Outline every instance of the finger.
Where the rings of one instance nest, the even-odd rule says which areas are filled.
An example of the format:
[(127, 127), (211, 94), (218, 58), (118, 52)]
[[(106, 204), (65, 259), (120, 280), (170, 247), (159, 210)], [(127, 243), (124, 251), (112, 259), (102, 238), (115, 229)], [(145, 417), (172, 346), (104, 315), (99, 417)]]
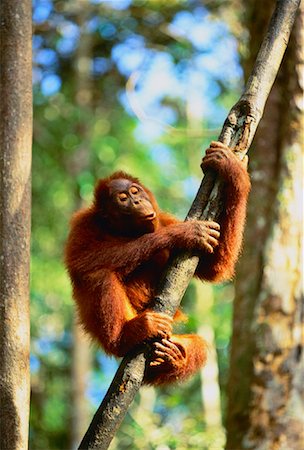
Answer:
[(209, 235), (217, 239), (219, 239), (220, 235), (220, 232), (212, 229), (209, 230)]
[(162, 358), (166, 359), (167, 357), (167, 351), (157, 350), (155, 350), (154, 353), (158, 358)]
[(202, 163), (204, 166), (208, 165), (206, 166), (212, 165), (216, 160), (216, 162), (223, 159), (227, 157), (226, 155), (224, 156), (222, 152), (215, 151), (211, 153), (213, 154), (205, 154), (207, 155), (203, 157)]
[(170, 316), (164, 313), (148, 312), (147, 315), (148, 316), (155, 318), (163, 319), (169, 321), (173, 322), (173, 318)]
[(165, 363), (165, 361), (161, 358), (157, 358), (157, 359), (152, 361), (151, 363), (150, 361), (150, 366), (158, 366)]
[(212, 221), (207, 221), (206, 220), (205, 225), (216, 230), (220, 230), (220, 224), (216, 222)]
[(217, 141), (213, 141), (210, 143), (210, 147), (218, 147), (226, 149), (230, 148), (229, 147), (221, 142)]
[(171, 332), (167, 331), (160, 330), (156, 335), (160, 340), (164, 339), (171, 338), (172, 334)]
[(155, 327), (161, 331), (170, 333), (172, 330), (172, 325), (165, 324), (161, 323), (157, 323)]
[(172, 321), (173, 319), (172, 317), (165, 313), (153, 313), (156, 315), (167, 320)]
[[(160, 343), (156, 343), (158, 344), (154, 352), (156, 354), (159, 356), (163, 357), (167, 357), (167, 355), (169, 355), (173, 356), (177, 354), (176, 350), (177, 348), (175, 345), (170, 343), (170, 345), (164, 345)], [(162, 339), (162, 342), (167, 341), (165, 342), (170, 342), (165, 339)]]
[(168, 361), (172, 361), (176, 359), (177, 359), (177, 355), (172, 349), (168, 348), (167, 347), (166, 351), (156, 350), (155, 353), (158, 357), (162, 358)]
[(170, 322), (159, 319), (156, 319), (153, 321), (156, 325), (161, 326), (168, 328), (171, 328), (172, 326), (172, 321), (170, 321)]
[[(211, 147), (207, 148), (205, 151), (205, 155), (207, 155), (213, 153), (215, 150), (216, 152), (216, 149)], [(204, 157), (205, 159), (205, 156)]]
[(159, 358), (163, 359), (165, 361), (171, 360), (169, 359), (172, 358), (172, 354), (171, 356), (169, 352), (164, 352), (160, 350), (156, 350), (158, 351), (155, 351), (155, 355)]
[(157, 334), (158, 338), (159, 336), (161, 341), (161, 339), (166, 339), (171, 337), (172, 335), (172, 331), (170, 330), (161, 330), (161, 328)]
[(212, 247), (215, 247), (219, 245), (218, 240), (214, 238), (211, 236), (209, 236), (208, 241)]
[(155, 320), (155, 322), (154, 322), (156, 326), (157, 327), (162, 329), (163, 330), (170, 330), (172, 327), (172, 323), (164, 322), (163, 322), (159, 320)]
[(167, 339), (163, 339), (161, 343), (162, 345), (171, 347), (176, 345), (171, 341)]
[(205, 155), (203, 159), (210, 158), (208, 157), (213, 156), (215, 155), (224, 153), (222, 149), (217, 148), (213, 147), (214, 148), (207, 148), (205, 152)]
[(162, 341), (166, 346), (171, 348), (175, 353), (175, 354), (180, 356), (183, 357), (183, 355), (179, 346), (174, 342), (170, 340), (162, 339)]
[(171, 337), (172, 335), (172, 328), (168, 329), (169, 328), (165, 328), (161, 330), (164, 334), (165, 335), (161, 337), (166, 339)]
[(157, 319), (155, 319), (154, 322), (160, 324), (161, 324), (167, 327), (172, 327), (173, 323), (173, 320)]
[(158, 336), (161, 338), (166, 338), (168, 337), (168, 333), (164, 332), (166, 331), (158, 330), (157, 334), (155, 335)]
[(151, 355), (151, 362), (157, 362), (155, 361), (160, 362), (165, 362), (163, 361), (165, 360), (160, 357), (155, 355), (155, 352), (152, 357)]
[(164, 358), (168, 361), (172, 363), (176, 362), (177, 361), (182, 360), (185, 358), (185, 354), (184, 354), (179, 346), (174, 342), (164, 339), (161, 341), (165, 344), (157, 343), (159, 344), (157, 350), (156, 350), (160, 357)]
[(205, 246), (206, 251), (209, 253), (214, 253), (214, 249), (213, 248), (210, 244), (206, 243)]
[(165, 316), (163, 317), (154, 317), (154, 319), (164, 323), (167, 323), (172, 324), (173, 320), (173, 318), (171, 317)]
[[(162, 351), (166, 351), (166, 349), (167, 347), (160, 342), (155, 342), (154, 344), (155, 348), (154, 351), (160, 350)], [(167, 340), (168, 339), (164, 338), (163, 337), (162, 342)]]
[(225, 149), (221, 148), (210, 148), (206, 150), (206, 152), (204, 158), (208, 158), (212, 157), (213, 158), (215, 157), (220, 158), (227, 158), (230, 154), (234, 154), (233, 153), (229, 148)]

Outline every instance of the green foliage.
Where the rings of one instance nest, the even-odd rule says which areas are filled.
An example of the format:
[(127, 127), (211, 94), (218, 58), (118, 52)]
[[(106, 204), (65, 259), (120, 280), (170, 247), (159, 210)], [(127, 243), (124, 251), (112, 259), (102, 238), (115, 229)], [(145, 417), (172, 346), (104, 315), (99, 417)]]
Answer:
[[(176, 403), (165, 405), (171, 410), (170, 415), (165, 421), (159, 414), (150, 414), (146, 420), (141, 420), (140, 426), (132, 417), (132, 412), (127, 415), (124, 426), (120, 429), (114, 442), (119, 450), (127, 450), (131, 448), (135, 450), (139, 450), (143, 449), (148, 450), (209, 450), (212, 448), (219, 450), (224, 449), (225, 437), (223, 432), (216, 427), (207, 429), (202, 423), (202, 416), (201, 411), (195, 411), (191, 410), (191, 415), (188, 409), (182, 411), (178, 409)], [(149, 436), (147, 440), (147, 429)], [(173, 392), (170, 397), (174, 397)]]

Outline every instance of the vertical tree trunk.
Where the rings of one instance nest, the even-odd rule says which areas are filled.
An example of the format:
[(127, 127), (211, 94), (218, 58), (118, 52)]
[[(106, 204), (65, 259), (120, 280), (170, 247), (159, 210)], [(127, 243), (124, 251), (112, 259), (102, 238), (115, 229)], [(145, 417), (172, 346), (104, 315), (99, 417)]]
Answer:
[(71, 448), (76, 449), (89, 423), (89, 407), (88, 402), (86, 399), (86, 392), (88, 384), (89, 369), (91, 365), (91, 354), (89, 346), (90, 344), (81, 327), (78, 322), (78, 318), (74, 316), (73, 327), (73, 344), (72, 367), (72, 406), (71, 439)]
[[(302, 225), (302, 201), (303, 189), (301, 167), (302, 163), (301, 146), (301, 120), (303, 124), (303, 111), (300, 106), (303, 93), (300, 76), (303, 62), (303, 37), (299, 36), (303, 28), (303, 10), (302, 6), (281, 70), (268, 100), (263, 119), (257, 132), (250, 164), (252, 175), (252, 189), (245, 238), (245, 252), (240, 261), (237, 280), (231, 358), (231, 369), (228, 392), (227, 431), (227, 449), (282, 450), (304, 448), (304, 400), (303, 363), (303, 302), (301, 295), (301, 252), (300, 248)], [(259, 45), (255, 37), (263, 34), (273, 1), (247, 2), (251, 49), (250, 66)]]
[(0, 171), (1, 175), (0, 194), (0, 359), (0, 387), (1, 391), (0, 402), (0, 450), (26, 449), (28, 445), (29, 387), (29, 263), (30, 241), (30, 207), (32, 116), (31, 42), (32, 35), (31, 20), (31, 0), (0, 0), (0, 37), (1, 65), (0, 88), (0, 110), (1, 114), (0, 131)]
[[(206, 425), (206, 431), (214, 429), (223, 431), (222, 426), (221, 401), (220, 397), (219, 374), (218, 362), (214, 330), (210, 324), (206, 323), (198, 328), (197, 333), (207, 341), (208, 345), (208, 358), (206, 364), (200, 371), (201, 377), (201, 393), (204, 412), (204, 421)], [(205, 317), (210, 317), (210, 313), (214, 302), (214, 293), (211, 285), (204, 284), (197, 280), (193, 280), (196, 290), (196, 310), (197, 316), (204, 320)], [(202, 303), (201, 299), (205, 299)]]
[[(72, 416), (71, 439), (71, 448), (75, 449), (78, 445), (89, 423), (90, 414), (88, 401), (86, 398), (86, 393), (92, 357), (89, 338), (84, 333), (78, 319), (77, 313), (75, 313), (73, 323), (73, 342), (72, 365)], [(83, 11), (83, 4), (82, 0), (74, 0), (72, 5), (76, 16), (81, 35), (74, 63), (75, 77), (75, 103), (81, 110), (93, 113), (92, 106), (92, 89), (90, 75), (90, 68), (92, 48), (92, 36), (86, 30), (87, 23), (91, 12), (87, 5), (86, 11)], [(89, 166), (89, 147), (88, 126), (83, 121), (79, 121), (76, 126), (75, 134), (81, 135), (82, 143), (72, 156), (68, 169), (71, 175), (75, 180), (75, 210), (80, 208), (82, 202), (79, 190), (76, 185), (77, 176)]]

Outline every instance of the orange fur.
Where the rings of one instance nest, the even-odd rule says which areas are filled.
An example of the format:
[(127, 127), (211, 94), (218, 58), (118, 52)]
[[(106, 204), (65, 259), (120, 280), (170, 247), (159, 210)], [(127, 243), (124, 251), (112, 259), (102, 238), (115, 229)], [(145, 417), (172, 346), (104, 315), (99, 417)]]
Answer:
[[(65, 253), (65, 260), (73, 286), (73, 296), (76, 301), (81, 322), (88, 333), (99, 342), (107, 353), (119, 356), (123, 356), (145, 340), (163, 339), (152, 360), (152, 365), (147, 369), (146, 382), (160, 384), (186, 378), (197, 370), (206, 360), (206, 343), (196, 335), (172, 335), (172, 319), (165, 315), (152, 312), (149, 308), (157, 284), (173, 249), (191, 249), (201, 254), (196, 276), (212, 281), (231, 277), (241, 244), (246, 210), (246, 202), (250, 184), (246, 169), (230, 154), (227, 160), (218, 162), (212, 154), (203, 163), (204, 168), (210, 167), (217, 170), (225, 182), (225, 206), (220, 219), (221, 233), (219, 244), (211, 253), (206, 250), (206, 239), (204, 234), (198, 238), (198, 224), (194, 221), (180, 222), (168, 213), (161, 212), (152, 193), (141, 184), (139, 180), (122, 172), (116, 172), (111, 176), (98, 182), (95, 191), (95, 199), (91, 207), (79, 211), (73, 216)], [(145, 232), (135, 229), (126, 233), (111, 199), (110, 192), (111, 180), (127, 179), (141, 186), (148, 195), (156, 215), (152, 228)], [(112, 221), (115, 214), (115, 230), (109, 226), (109, 216)], [(178, 312), (173, 320), (177, 320), (183, 314)]]

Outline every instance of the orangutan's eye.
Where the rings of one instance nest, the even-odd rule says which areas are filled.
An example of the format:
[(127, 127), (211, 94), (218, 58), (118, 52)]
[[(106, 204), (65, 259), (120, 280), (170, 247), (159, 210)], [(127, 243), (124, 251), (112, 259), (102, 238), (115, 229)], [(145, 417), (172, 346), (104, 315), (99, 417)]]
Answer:
[(125, 202), (127, 199), (128, 198), (126, 194), (124, 193), (120, 193), (119, 195), (118, 193), (118, 197), (121, 202)]
[(130, 192), (133, 194), (137, 194), (139, 192), (137, 187), (133, 186), (130, 188)]

